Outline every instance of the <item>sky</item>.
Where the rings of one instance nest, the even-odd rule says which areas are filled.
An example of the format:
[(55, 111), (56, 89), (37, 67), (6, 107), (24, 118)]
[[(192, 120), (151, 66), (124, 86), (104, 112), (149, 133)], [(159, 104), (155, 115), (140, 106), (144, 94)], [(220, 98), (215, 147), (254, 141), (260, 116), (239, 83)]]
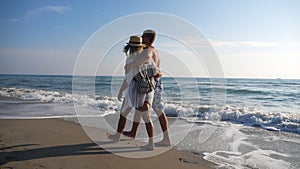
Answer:
[[(47, 74), (72, 75), (78, 57), (88, 39), (100, 29), (121, 17), (138, 13), (157, 12), (178, 17), (195, 26), (211, 44), (217, 55), (226, 78), (293, 78), (300, 79), (300, 1), (296, 0), (225, 0), (196, 0), (184, 1), (174, 0), (170, 1), (166, 0), (140, 1), (135, 0), (127, 1), (95, 1), (39, 0), (0, 0), (0, 74)], [(194, 62), (192, 53), (186, 52), (185, 48), (180, 49), (174, 40), (164, 37), (159, 32), (155, 46), (160, 52), (162, 63), (162, 69), (171, 76), (195, 76), (204, 77), (208, 76), (204, 64)], [(97, 71), (97, 75), (121, 75), (125, 57), (121, 50), (127, 39), (123, 39), (114, 46), (103, 63)], [(101, 37), (100, 45), (111, 37), (113, 33)], [(134, 24), (127, 24), (118, 29), (134, 29)], [(140, 30), (135, 33), (139, 34), (144, 30)], [(100, 49), (96, 52), (106, 52)], [(155, 25), (151, 28), (156, 29)]]

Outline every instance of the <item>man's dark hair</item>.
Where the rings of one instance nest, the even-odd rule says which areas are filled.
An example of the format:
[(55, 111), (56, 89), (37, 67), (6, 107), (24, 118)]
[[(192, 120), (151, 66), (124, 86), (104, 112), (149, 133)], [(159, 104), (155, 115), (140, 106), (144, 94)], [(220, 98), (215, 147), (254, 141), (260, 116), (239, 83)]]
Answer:
[(145, 37), (149, 38), (150, 44), (151, 45), (154, 41), (156, 37), (156, 32), (153, 30), (146, 30), (144, 31), (142, 36)]

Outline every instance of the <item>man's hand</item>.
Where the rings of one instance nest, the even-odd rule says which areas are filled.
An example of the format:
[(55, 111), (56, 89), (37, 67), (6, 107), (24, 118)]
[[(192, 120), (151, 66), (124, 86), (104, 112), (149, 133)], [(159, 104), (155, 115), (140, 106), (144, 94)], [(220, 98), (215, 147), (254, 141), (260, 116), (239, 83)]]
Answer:
[(158, 71), (158, 74), (155, 76), (153, 77), (157, 79), (158, 78), (162, 77), (164, 75), (160, 72), (162, 71)]

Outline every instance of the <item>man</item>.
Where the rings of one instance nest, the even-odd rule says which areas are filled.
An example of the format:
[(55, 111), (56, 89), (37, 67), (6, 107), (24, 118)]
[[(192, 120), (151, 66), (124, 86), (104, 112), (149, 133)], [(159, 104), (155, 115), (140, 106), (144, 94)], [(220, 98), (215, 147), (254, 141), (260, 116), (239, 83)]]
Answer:
[[(162, 89), (163, 91), (161, 80), (160, 78), (156, 78), (155, 81), (156, 83), (155, 88), (154, 99), (152, 105), (153, 110), (154, 110), (158, 117), (163, 133), (163, 140), (155, 144), (158, 146), (170, 146), (170, 140), (168, 130), (168, 123), (167, 118), (164, 111), (163, 110), (164, 108), (162, 96)], [(132, 63), (125, 66), (125, 72), (129, 71), (132, 67), (139, 65), (143, 63), (148, 59), (153, 59), (159, 69), (160, 67), (160, 58), (157, 50), (154, 48), (153, 43), (155, 40), (156, 36), (156, 32), (153, 30), (146, 30), (143, 32), (142, 39), (143, 37), (143, 42), (146, 46), (146, 47), (143, 52), (147, 52), (146, 53), (142, 55)], [(136, 116), (135, 115), (133, 125), (131, 131), (124, 131), (123, 134), (129, 137), (135, 137), (140, 120), (141, 119)]]

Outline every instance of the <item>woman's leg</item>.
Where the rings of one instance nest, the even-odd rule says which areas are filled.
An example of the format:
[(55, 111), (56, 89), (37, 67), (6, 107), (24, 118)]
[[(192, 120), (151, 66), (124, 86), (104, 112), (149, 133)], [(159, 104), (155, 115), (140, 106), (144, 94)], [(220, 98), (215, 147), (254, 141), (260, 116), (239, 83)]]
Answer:
[(132, 131), (123, 131), (123, 132), (122, 134), (128, 137), (130, 137), (135, 138), (136, 136), (137, 130), (140, 123), (141, 117), (140, 113), (137, 109), (134, 115), (134, 119), (133, 124), (131, 130)]
[(120, 136), (124, 129), (126, 124), (126, 118), (131, 110), (131, 108), (127, 108), (125, 111), (120, 113), (120, 117), (118, 123), (117, 132), (114, 134), (107, 134), (109, 139), (114, 140), (112, 141), (119, 142), (120, 140)]
[(135, 138), (139, 124), (140, 124), (141, 117), (137, 111), (144, 112), (149, 110), (150, 109), (150, 105), (148, 101), (145, 101), (144, 105), (140, 107), (137, 109), (135, 114), (134, 117), (133, 125), (132, 126), (131, 131), (124, 131), (122, 134), (128, 137), (130, 137)]

